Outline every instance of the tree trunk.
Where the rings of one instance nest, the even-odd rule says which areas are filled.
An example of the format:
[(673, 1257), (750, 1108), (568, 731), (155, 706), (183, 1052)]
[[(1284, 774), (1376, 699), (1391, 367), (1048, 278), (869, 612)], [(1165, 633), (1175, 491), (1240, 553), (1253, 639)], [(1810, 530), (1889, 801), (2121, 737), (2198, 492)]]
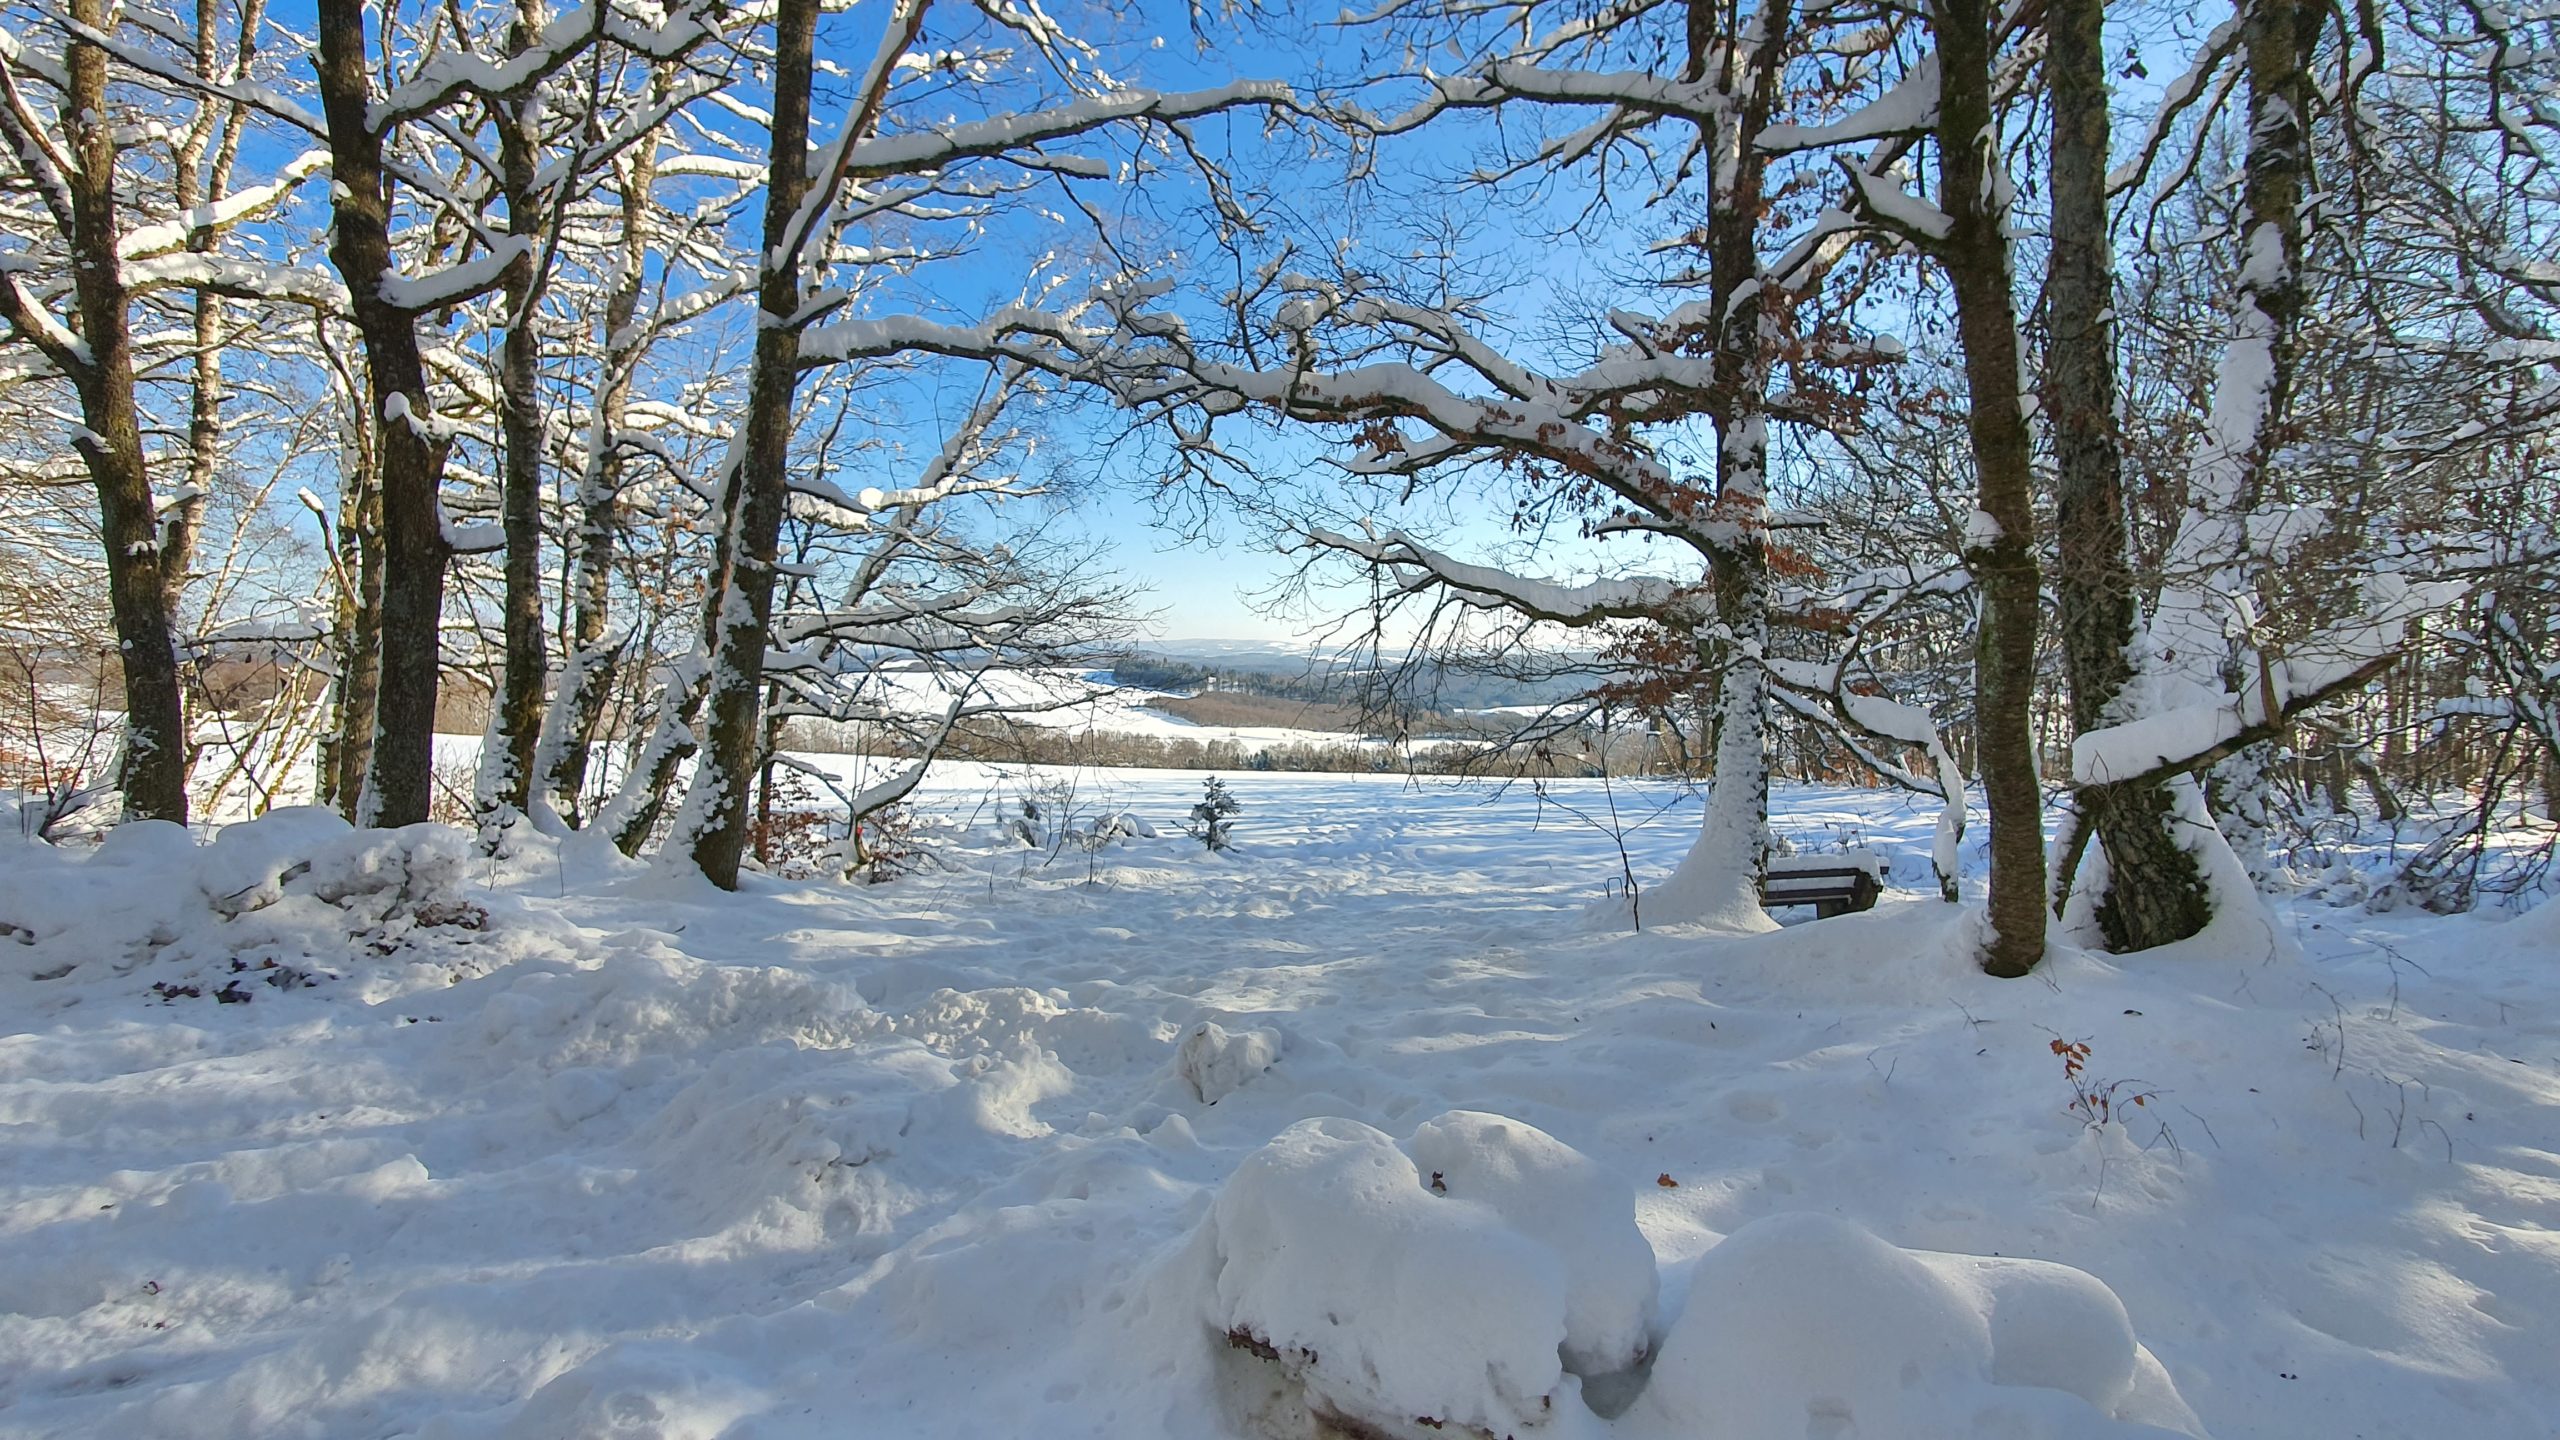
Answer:
[(1770, 331), (1768, 284), (1759, 256), (1767, 158), (1756, 143), (1774, 110), (1791, 17), (1787, 0), (1771, 0), (1753, 15), (1754, 32), (1725, 47), (1715, 43), (1719, 11), (1705, 0), (1691, 0), (1687, 13), (1687, 83), (1701, 82), (1710, 64), (1722, 64), (1724, 87), (1737, 88), (1748, 65), (1750, 87), (1728, 133), (1703, 137), (1717, 147), (1711, 174), (1706, 247), (1711, 311), (1716, 318), (1713, 394), (1708, 408), (1718, 436), (1713, 529), (1703, 539), (1724, 662), (1709, 729), (1714, 771), (1698, 837), (1690, 853), (1654, 896), (1652, 918), (1663, 921), (1705, 920), (1745, 929), (1769, 925), (1758, 895), (1768, 853), (1767, 818), (1771, 767), (1766, 742), (1768, 675), (1761, 661), (1769, 641), (1771, 594), (1768, 547), (1766, 398), (1776, 346)]
[[(2115, 706), (2131, 677), (2137, 601), (2129, 551), (2117, 418), (2113, 277), (2106, 197), (2109, 146), (2103, 0), (2049, 0), (2047, 72), (2055, 118), (2050, 170), (2052, 253), (2048, 294), (2051, 333), (2045, 405), (2056, 457), (2056, 518), (2060, 566), (2055, 585), (2075, 734), (2123, 720)], [(2080, 822), (2092, 826), (2107, 862), (2095, 872), (2094, 915), (2111, 950), (2140, 950), (2186, 938), (2200, 930), (2212, 914), (2204, 876), (2174, 830), (2174, 803), (2164, 783), (2082, 790), (2074, 799)]]
[(714, 885), (734, 890), (746, 837), (750, 782), (760, 760), (762, 728), (759, 713), (778, 542), (787, 496), (787, 475), (799, 365), (800, 270), (791, 227), (810, 186), (807, 156), (817, 0), (779, 0), (775, 15), (775, 87), (763, 239), (764, 262), (745, 433), (724, 485), (721, 531), (704, 614), (710, 645), (707, 736), (672, 840)]
[[(157, 516), (143, 449), (116, 204), (117, 118), (109, 109), (106, 52), (74, 36), (65, 44), (68, 79), (62, 123), (73, 161), (68, 182), (74, 295), (84, 355), (57, 357), (78, 392), (84, 430), (76, 445), (98, 496), (112, 611), (125, 694), (126, 730), (119, 783), (126, 817), (186, 821), (188, 742), (168, 576), (163, 564)], [(102, 31), (112, 25), (109, 0), (74, 0), (73, 15), (81, 24)], [(28, 305), (11, 282), (13, 312)]]
[(1984, 0), (1939, 0), (1937, 34), (1942, 86), (1937, 133), (1941, 170), (1941, 206), (1952, 223), (1938, 251), (1953, 291), (1968, 388), (1968, 428), (1977, 474), (1977, 512), (1966, 539), (1963, 557), (1982, 597), (1975, 666), (1975, 705), (1981, 775), (1989, 812), (1991, 870), (1983, 968), (2004, 978), (2027, 974), (2042, 957), (2046, 916), (2041, 792), (2032, 729), (2040, 600), (2028, 435), (2020, 403), (2019, 353), (2004, 206), (1990, 171), (1999, 163), (1991, 102), (1990, 15)]
[(1767, 672), (1749, 656), (1764, 648), (1769, 635), (1766, 567), (1718, 563), (1711, 574), (1718, 616), (1734, 630), (1715, 702), (1712, 776), (1697, 841), (1672, 875), (1657, 887), (1639, 918), (1657, 923), (1702, 921), (1745, 931), (1769, 927), (1758, 891), (1767, 856), (1767, 814), (1770, 768), (1766, 745)]
[[(504, 657), (502, 681), (493, 711), (490, 746), (482, 758), (477, 797), (484, 832), (527, 814), (543, 718), (548, 662), (541, 589), (543, 424), (540, 397), (540, 341), (536, 322), (543, 278), (536, 251), (544, 229), (536, 194), (539, 137), (536, 100), (523, 98), (494, 105), (500, 144), (500, 187), (507, 209), (507, 233), (526, 248), (509, 271), (504, 287), (507, 319), (499, 375), (501, 398)], [(519, 55), (538, 39), (541, 17), (537, 0), (521, 0), (510, 48)]]
[[(209, 288), (198, 288), (192, 297), (193, 343), (186, 483), (168, 508), (163, 526), (162, 561), (167, 608), (174, 622), (183, 614), (183, 592), (189, 580), (207, 503), (222, 459), (223, 350), (230, 334), (225, 302)], [(237, 99), (218, 109), (210, 98), (201, 99), (174, 157), (172, 182), (179, 213), (202, 217), (206, 206), (226, 199), (249, 110)], [(194, 55), (195, 73), (208, 80), (243, 77), (254, 55), (263, 13), (262, 0), (246, 0), (239, 17), (238, 51), (226, 73), (220, 73), (217, 33), (220, 8), (216, 0), (196, 0)], [(225, 226), (200, 218), (189, 229), (186, 244), (191, 254), (211, 255)]]
[[(624, 471), (622, 437), (634, 374), (643, 346), (624, 334), (636, 318), (646, 272), (658, 145), (652, 138), (639, 143), (622, 181), (619, 269), (606, 304), (601, 335), (605, 372), (580, 489), (580, 517), (571, 584), (573, 610), (567, 657), (557, 699), (546, 719), (542, 783), (552, 803), (576, 823), (596, 733), (614, 678), (622, 643), (609, 641), (611, 582), (621, 528), (620, 496)], [(668, 86), (662, 71), (651, 84), (653, 97), (663, 96)]]
[(368, 396), (375, 433), (383, 561), (374, 728), (357, 818), (364, 824), (392, 827), (427, 820), (431, 801), (434, 721), (439, 678), (441, 610), (449, 547), (443, 533), (438, 491), (450, 442), (433, 433), (423, 359), (412, 312), (389, 301), (382, 282), (392, 269), (389, 196), (381, 133), (372, 128), (362, 0), (318, 0), (317, 69), (332, 159), (333, 222), (330, 255), (349, 291), (353, 319), (364, 342)]
[[(2257, 683), (2256, 643), (2226, 634), (2235, 600), (2257, 600), (2266, 566), (2251, 554), (2246, 518), (2264, 501), (2270, 461), (2281, 442), (2290, 396), (2301, 288), (2302, 212), (2308, 170), (2306, 116), (2312, 93), (2308, 65), (2327, 10), (2298, 0), (2261, 0), (2244, 8), (2242, 22), (2250, 98), (2233, 326), (2189, 483), (2189, 506), (2167, 556), (2170, 575), (2153, 617), (2150, 656), (2170, 705), (2220, 699)], [(2206, 777), (2216, 816), (2253, 876), (2263, 871), (2271, 745), (2261, 745), (2225, 760)]]
[(381, 553), (378, 504), (371, 473), (374, 448), (369, 427), (360, 423), (365, 391), (360, 384), (349, 392), (359, 413), (347, 444), (350, 462), (342, 472), (340, 502), (333, 541), (340, 594), (333, 645), (338, 671), (334, 684), (335, 728), (324, 746), (324, 799), (351, 820), (355, 818), (369, 761), (374, 724), (381, 593)]
[(595, 825), (607, 831), (622, 854), (636, 856), (654, 832), (678, 769), (699, 752), (695, 734), (704, 698), (707, 669), (698, 653), (669, 677), (659, 697), (659, 715), (648, 736), (634, 747), (622, 787), (598, 810)]

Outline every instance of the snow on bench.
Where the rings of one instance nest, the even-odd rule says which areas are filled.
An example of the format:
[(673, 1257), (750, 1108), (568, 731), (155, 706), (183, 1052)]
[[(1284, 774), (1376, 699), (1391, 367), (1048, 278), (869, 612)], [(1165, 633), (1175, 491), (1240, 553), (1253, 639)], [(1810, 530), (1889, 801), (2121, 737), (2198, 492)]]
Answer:
[(1880, 894), (1886, 866), (1882, 857), (1870, 850), (1856, 849), (1836, 853), (1770, 856), (1760, 889), (1764, 908), (1813, 905), (1818, 919), (1871, 909)]

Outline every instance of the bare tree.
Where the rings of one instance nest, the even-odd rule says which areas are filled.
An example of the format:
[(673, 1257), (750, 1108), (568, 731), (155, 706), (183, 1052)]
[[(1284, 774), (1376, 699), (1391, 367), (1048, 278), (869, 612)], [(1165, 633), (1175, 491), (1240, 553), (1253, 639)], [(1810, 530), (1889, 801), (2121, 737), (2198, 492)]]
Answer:
[[(981, 158), (1007, 162), (1029, 173), (1094, 174), (1090, 163), (1044, 153), (1042, 148), (1118, 125), (1167, 124), (1286, 96), (1278, 87), (1239, 85), (1171, 96), (1104, 83), (1043, 108), (928, 129), (880, 133), (905, 56), (923, 30), (928, 0), (902, 0), (890, 10), (835, 139), (809, 164), (809, 85), (817, 6), (786, 0), (776, 12), (772, 146), (767, 163), (764, 241), (757, 266), (759, 318), (747, 408), (714, 508), (716, 548), (706, 602), (702, 752), (668, 844), (719, 886), (733, 887), (745, 845), (751, 781), (762, 762), (760, 708), (771, 628), (776, 550), (788, 493), (796, 390), (802, 371), (851, 359), (879, 359), (931, 348), (922, 330), (906, 331), (894, 322), (838, 321), (810, 328), (844, 301), (832, 295), (813, 311), (805, 284), (812, 256), (830, 257), (831, 234), (846, 223), (918, 210), (962, 167)], [(1077, 77), (1082, 67), (1065, 63), (1072, 46), (1045, 19), (1008, 13), (996, 18), (1063, 75)]]
[[(2044, 404), (2055, 459), (2056, 598), (2075, 733), (2099, 730), (2115, 719), (2132, 670), (2139, 601), (2131, 562), (2118, 409), (2115, 283), (2107, 189), (2111, 155), (2103, 0), (2052, 0), (2044, 14), (2053, 124), (2048, 193), (2053, 217), (2048, 292), (2049, 328)], [(2177, 806), (2165, 785), (2084, 791), (2075, 798), (2075, 824), (2092, 827), (2107, 859), (2091, 897), (2095, 918), (2113, 950), (2140, 950), (2187, 938), (2212, 916), (2204, 876), (2180, 833)]]
[[(109, 54), (98, 38), (114, 21), (110, 0), (73, 0), (59, 69), (35, 64), (13, 38), (0, 62), (0, 128), (23, 184), (35, 194), (69, 278), (70, 323), (54, 315), (32, 284), (28, 258), (19, 254), (0, 266), (0, 306), (17, 341), (33, 347), (76, 391), (82, 423), (74, 443), (95, 488), (125, 704), (125, 738), (118, 781), (129, 817), (185, 821), (187, 734), (172, 591), (181, 580), (164, 562), (156, 503), (146, 465), (129, 308), (134, 299), (123, 259), (124, 229), (119, 200), (120, 113), (109, 92)], [(50, 116), (38, 111), (26, 91), (37, 84), (54, 93)]]

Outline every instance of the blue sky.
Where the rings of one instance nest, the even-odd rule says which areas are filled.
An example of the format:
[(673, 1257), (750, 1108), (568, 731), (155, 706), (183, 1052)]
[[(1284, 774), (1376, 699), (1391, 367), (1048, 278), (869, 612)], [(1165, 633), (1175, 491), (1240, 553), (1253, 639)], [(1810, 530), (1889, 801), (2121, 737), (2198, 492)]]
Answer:
[[(1562, 286), (1594, 280), (1587, 253), (1575, 237), (1531, 234), (1546, 218), (1493, 211), (1447, 178), (1464, 169), (1486, 133), (1482, 119), (1459, 115), (1387, 146), (1374, 179), (1356, 201), (1341, 185), (1339, 159), (1308, 157), (1303, 140), (1264, 141), (1260, 119), (1247, 115), (1196, 126), (1197, 140), (1248, 189), (1259, 189), (1316, 256), (1349, 231), (1373, 264), (1412, 240), (1407, 223), (1447, 206), (1467, 213), (1474, 228), (1466, 242), (1490, 270), (1505, 272), (1504, 311), (1533, 322)], [(1366, 582), (1316, 594), (1312, 603), (1272, 613), (1269, 594), (1297, 567), (1251, 519), (1158, 496), (1150, 446), (1121, 439), (1121, 417), (1089, 413), (1050, 442), (1082, 460), (1079, 451), (1100, 456), (1098, 479), (1051, 523), (1111, 545), (1122, 574), (1151, 591), (1141, 606), (1154, 612), (1153, 633), (1164, 639), (1300, 639), (1367, 597)], [(1149, 46), (1151, 4), (1123, 18), (1114, 73), (1136, 84), (1169, 91), (1213, 86), (1240, 78), (1284, 79), (1304, 87), (1315, 70), (1343, 71), (1368, 63), (1340, 32), (1280, 14), (1284, 34), (1226, 34), (1207, 50), (1192, 43), (1188, 10), (1174, 6), (1158, 28), (1166, 43)], [(1276, 436), (1264, 427), (1237, 424), (1221, 432), (1222, 442), (1280, 481), (1323, 479), (1322, 444), (1310, 430)], [(1487, 546), (1501, 544), (1509, 502), (1498, 496), (1483, 508), (1440, 509), (1434, 532)], [(1104, 196), (1104, 205), (1127, 204), (1158, 215), (1197, 201), (1199, 191), (1173, 166), (1149, 182), (1149, 197)], [(830, 20), (846, 63), (876, 32), (877, 2)], [(990, 250), (981, 280), (987, 301), (1001, 301), (1020, 285), (1019, 261)], [(1226, 263), (1205, 237), (1174, 231), (1166, 242), (1198, 249), (1223, 275)], [(1573, 543), (1553, 564), (1590, 563), (1591, 548)], [(1071, 29), (1080, 23), (1069, 9), (1052, 8)]]

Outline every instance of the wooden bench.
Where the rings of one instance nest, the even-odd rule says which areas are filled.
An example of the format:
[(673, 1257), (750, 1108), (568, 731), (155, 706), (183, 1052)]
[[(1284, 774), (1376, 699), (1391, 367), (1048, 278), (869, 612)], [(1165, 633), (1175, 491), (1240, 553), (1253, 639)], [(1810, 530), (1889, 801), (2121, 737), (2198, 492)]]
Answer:
[(1817, 920), (1872, 908), (1880, 894), (1885, 863), (1871, 852), (1855, 851), (1843, 854), (1771, 856), (1760, 887), (1761, 903), (1768, 909), (1807, 905), (1814, 906)]

